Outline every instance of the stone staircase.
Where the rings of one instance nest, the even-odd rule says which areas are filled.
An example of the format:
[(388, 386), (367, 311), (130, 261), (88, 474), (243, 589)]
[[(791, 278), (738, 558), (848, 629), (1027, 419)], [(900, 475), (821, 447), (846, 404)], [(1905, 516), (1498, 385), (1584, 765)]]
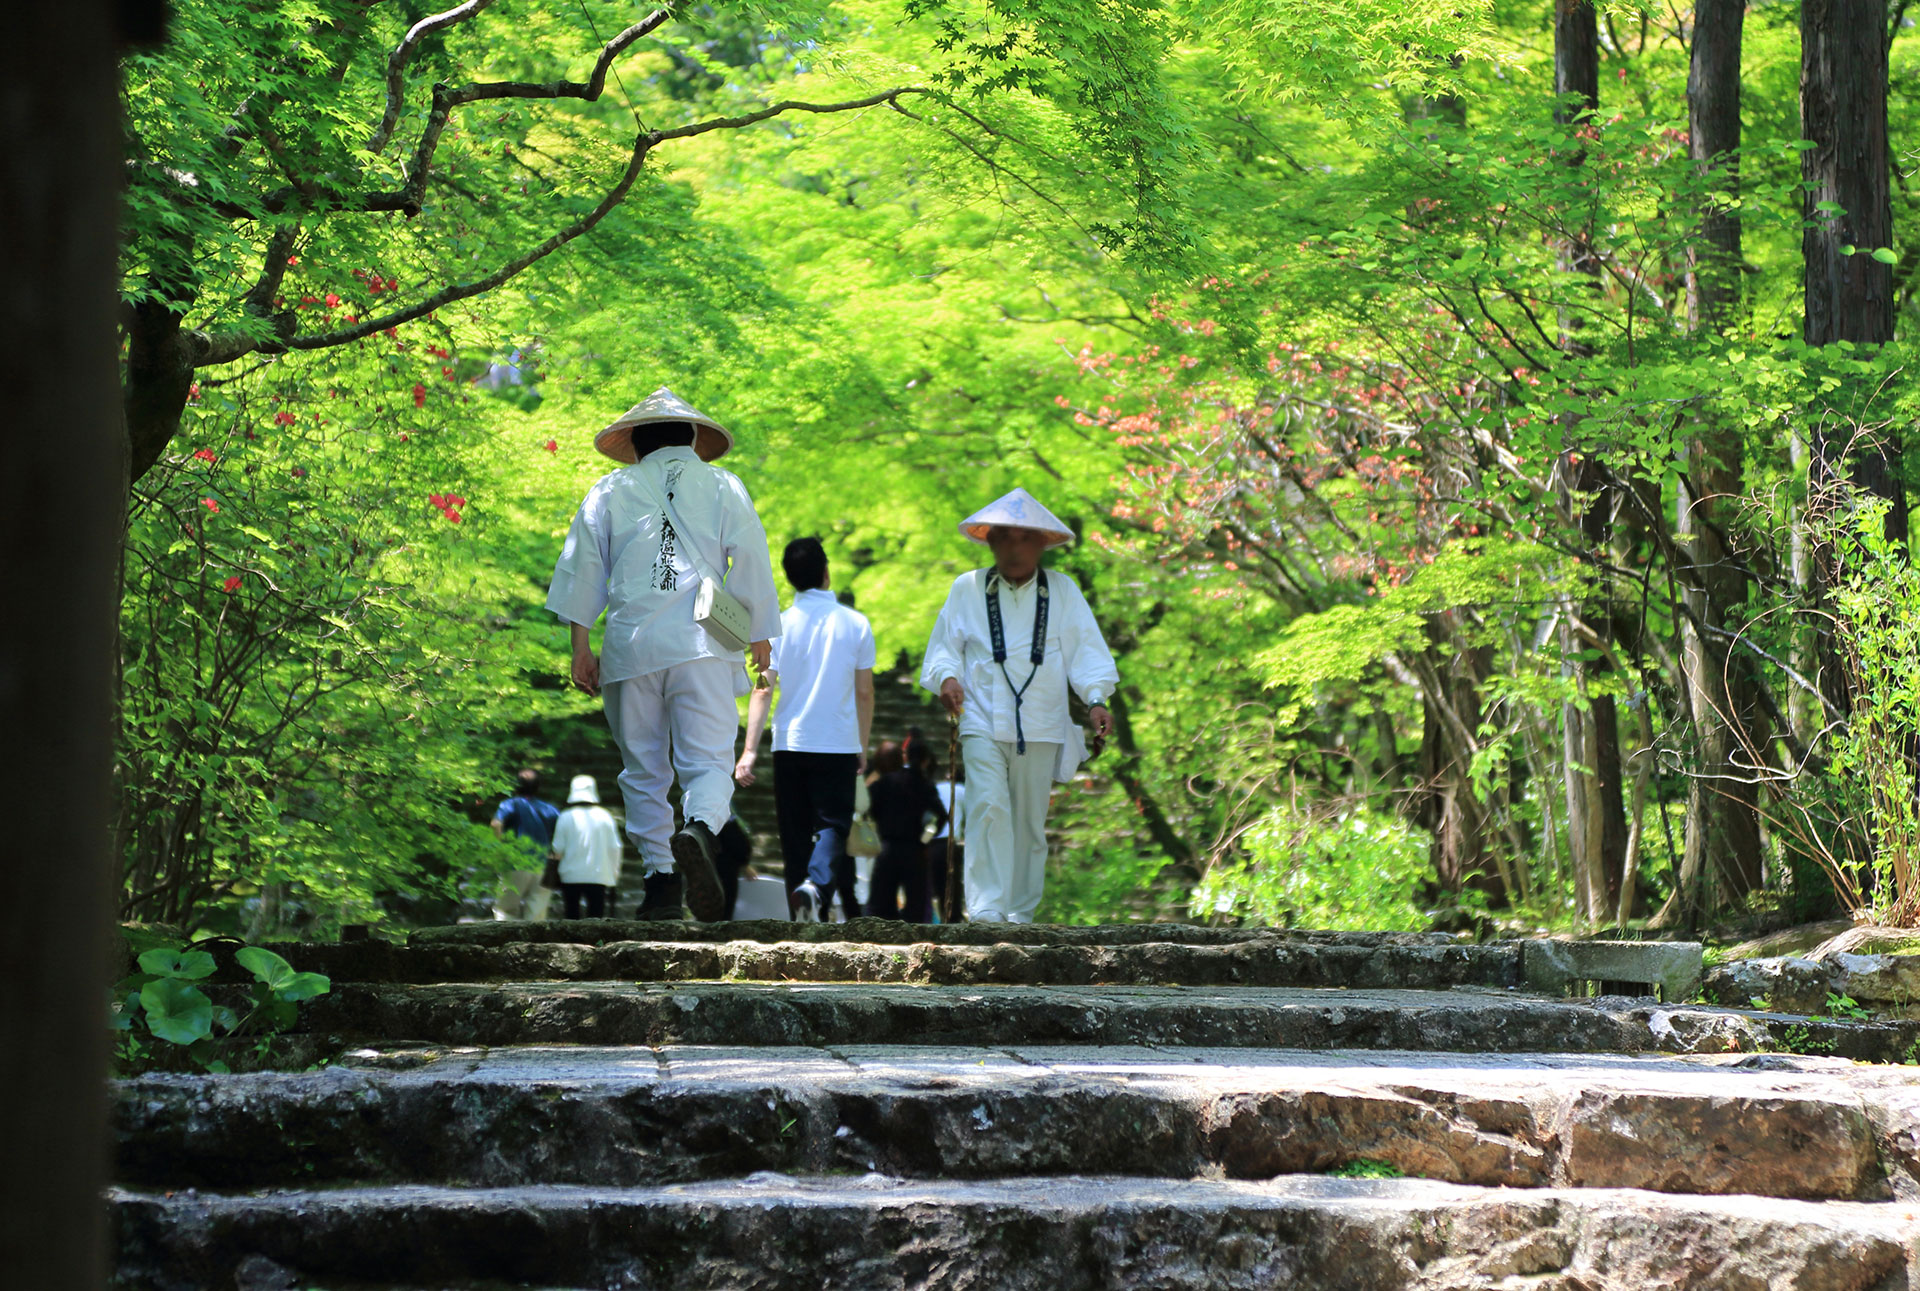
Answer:
[[(1920, 1069), (1886, 1063), (1920, 1043), (1920, 1023), (1866, 1023), (1690, 1005), (1699, 947), (1457, 942), (1447, 936), (1214, 929), (1184, 925), (919, 927), (864, 919), (843, 925), (482, 924), (417, 932), (409, 942), (278, 948), (336, 981), (303, 1021), (340, 1057), (321, 1071), (135, 1079), (117, 1084), (116, 1285), (129, 1288), (1021, 1288), (1754, 1289), (1881, 1291), (1920, 1286)], [(1662, 983), (1660, 997), (1584, 995), (1594, 981)]]

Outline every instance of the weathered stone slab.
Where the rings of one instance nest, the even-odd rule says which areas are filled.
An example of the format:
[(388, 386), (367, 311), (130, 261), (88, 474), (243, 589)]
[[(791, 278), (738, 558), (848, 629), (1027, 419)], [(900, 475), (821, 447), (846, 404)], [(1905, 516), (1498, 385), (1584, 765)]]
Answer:
[(663, 1189), (614, 1190), (547, 1187), (482, 1190), (412, 1187), (239, 1196), (112, 1193), (118, 1287), (141, 1291), (233, 1286), (236, 1266), (248, 1257), (296, 1275), (301, 1287), (343, 1278), (437, 1286), (473, 1280), (548, 1285), (755, 1289), (994, 1287), (1017, 1291), (1100, 1291), (1120, 1287), (1237, 1291), (1281, 1287), (1415, 1291), (1523, 1285), (1560, 1291), (1673, 1291), (1714, 1288), (1793, 1288), (1797, 1291), (1870, 1291), (1906, 1285), (1909, 1231), (1894, 1208), (1861, 1204), (1678, 1198), (1626, 1191), (1484, 1190), (1420, 1180), (1367, 1181), (1298, 1177), (1266, 1183), (1117, 1179), (1000, 1180), (989, 1183), (907, 1183), (883, 1177), (825, 1180), (768, 1176)]
[(1632, 982), (1657, 986), (1662, 999), (1669, 1004), (1689, 1001), (1700, 986), (1704, 951), (1699, 943), (1535, 939), (1522, 942), (1522, 980), (1529, 989), (1548, 994), (1563, 994), (1575, 982)]
[(1824, 1012), (1827, 998), (1836, 988), (1836, 968), (1831, 964), (1798, 957), (1768, 958), (1724, 961), (1706, 970), (1701, 990), (1705, 998), (1726, 1006), (1763, 1008), (1785, 1013), (1808, 1015)]
[[(800, 981), (980, 985), (1202, 985), (1393, 987), (1513, 986), (1519, 983), (1520, 952), (1516, 943), (1489, 945), (1383, 940), (1353, 943), (1266, 937), (1216, 945), (1175, 942), (967, 944), (824, 941), (812, 940), (703, 942), (672, 940), (576, 942), (506, 940), (494, 945), (428, 941), (411, 947), (379, 943), (286, 946), (280, 949), (299, 968), (326, 973), (337, 982), (570, 981)], [(778, 924), (783, 929), (812, 929), (822, 925)]]
[(497, 946), (517, 943), (566, 942), (594, 945), (626, 941), (727, 942), (731, 941), (965, 945), (1065, 945), (1116, 946), (1154, 943), (1202, 946), (1226, 946), (1279, 940), (1302, 944), (1374, 947), (1387, 945), (1438, 946), (1462, 944), (1460, 937), (1446, 933), (1288, 930), (1265, 927), (1225, 928), (1183, 923), (1153, 923), (1091, 926), (1006, 923), (927, 925), (864, 917), (844, 923), (800, 924), (779, 920), (669, 923), (610, 920), (493, 921), (414, 930), (408, 944)]
[(1668, 1007), (1624, 999), (1546, 999), (1499, 991), (1337, 990), (1291, 988), (1062, 987), (716, 983), (665, 985), (613, 983), (374, 986), (347, 983), (309, 1005), (302, 1025), (343, 1042), (407, 1039), (442, 1045), (699, 1043), (745, 1045), (950, 1044), (1149, 1044), (1493, 1052), (1752, 1052), (1781, 1049), (1879, 1061), (1899, 1061), (1920, 1038), (1920, 1022), (1856, 1023), (1700, 1007)]
[(1489, 1186), (1631, 1186), (1663, 1191), (1868, 1199), (1887, 1198), (1873, 1111), (1897, 1172), (1909, 1171), (1920, 1076), (1798, 1064), (1779, 1071), (1678, 1059), (1458, 1058), (1398, 1053), (1359, 1066), (1327, 1053), (1114, 1047), (767, 1049), (678, 1047), (503, 1050), (442, 1058), (402, 1072), (343, 1068), (281, 1077), (149, 1078), (117, 1086), (121, 1179), (155, 1186), (258, 1187), (285, 1181), (648, 1184), (774, 1169), (816, 1172), (877, 1169), (914, 1178), (1093, 1173), (1249, 1177), (1325, 1171), (1362, 1159), (1384, 1160), (1409, 1175)]

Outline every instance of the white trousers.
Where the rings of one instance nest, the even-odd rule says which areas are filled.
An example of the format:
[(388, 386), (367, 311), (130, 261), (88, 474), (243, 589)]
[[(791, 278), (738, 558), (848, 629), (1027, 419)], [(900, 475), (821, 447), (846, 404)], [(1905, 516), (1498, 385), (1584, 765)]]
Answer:
[(682, 792), (681, 813), (686, 820), (700, 819), (717, 835), (729, 818), (733, 787), (732, 772), (738, 716), (733, 689), (733, 673), (741, 665), (726, 659), (700, 658), (630, 680), (608, 683), (603, 689), (604, 712), (625, 764), (618, 781), (624, 800), (627, 830), (634, 838), (648, 875), (674, 869), (669, 845), (675, 822), (667, 794), (676, 773)]
[(1028, 741), (1025, 754), (1017, 754), (1015, 744), (978, 736), (963, 736), (961, 743), (967, 777), (964, 831), (964, 888), (969, 919), (1030, 924), (1042, 897), (1047, 849), (1045, 827), (1060, 744)]
[(545, 870), (518, 870), (508, 876), (505, 889), (496, 901), (493, 912), (496, 920), (509, 920), (546, 921), (552, 892), (538, 882)]

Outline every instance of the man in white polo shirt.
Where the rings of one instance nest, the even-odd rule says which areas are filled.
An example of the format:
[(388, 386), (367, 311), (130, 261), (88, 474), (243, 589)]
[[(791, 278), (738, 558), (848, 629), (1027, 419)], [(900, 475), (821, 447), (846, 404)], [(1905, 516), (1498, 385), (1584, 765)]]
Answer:
[(790, 541), (783, 554), (783, 569), (796, 592), (792, 606), (783, 613), (765, 684), (751, 695), (743, 751), (735, 767), (735, 779), (744, 786), (754, 782), (757, 751), (777, 686), (780, 692), (773, 739), (774, 789), (791, 918), (807, 922), (824, 918), (833, 889), (833, 862), (843, 854), (853, 816), (857, 779), (864, 769), (873, 711), (874, 636), (866, 616), (838, 603), (831, 590), (827, 558), (818, 538), (806, 537)]

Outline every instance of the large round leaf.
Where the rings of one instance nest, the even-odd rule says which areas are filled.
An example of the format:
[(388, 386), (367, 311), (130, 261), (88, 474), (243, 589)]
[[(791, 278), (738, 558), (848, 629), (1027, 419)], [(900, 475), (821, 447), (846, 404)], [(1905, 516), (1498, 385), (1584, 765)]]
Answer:
[(236, 961), (251, 972), (271, 991), (284, 1000), (295, 1002), (312, 998), (330, 991), (330, 979), (321, 974), (297, 971), (284, 958), (273, 952), (260, 947), (248, 946), (237, 952)]
[(215, 971), (216, 963), (212, 955), (204, 951), (157, 948), (141, 953), (138, 961), (142, 970), (160, 977), (189, 981), (204, 979)]
[(189, 1045), (212, 1035), (213, 1006), (209, 998), (196, 987), (175, 978), (161, 977), (142, 988), (140, 995), (150, 1032), (156, 1037), (176, 1044)]

